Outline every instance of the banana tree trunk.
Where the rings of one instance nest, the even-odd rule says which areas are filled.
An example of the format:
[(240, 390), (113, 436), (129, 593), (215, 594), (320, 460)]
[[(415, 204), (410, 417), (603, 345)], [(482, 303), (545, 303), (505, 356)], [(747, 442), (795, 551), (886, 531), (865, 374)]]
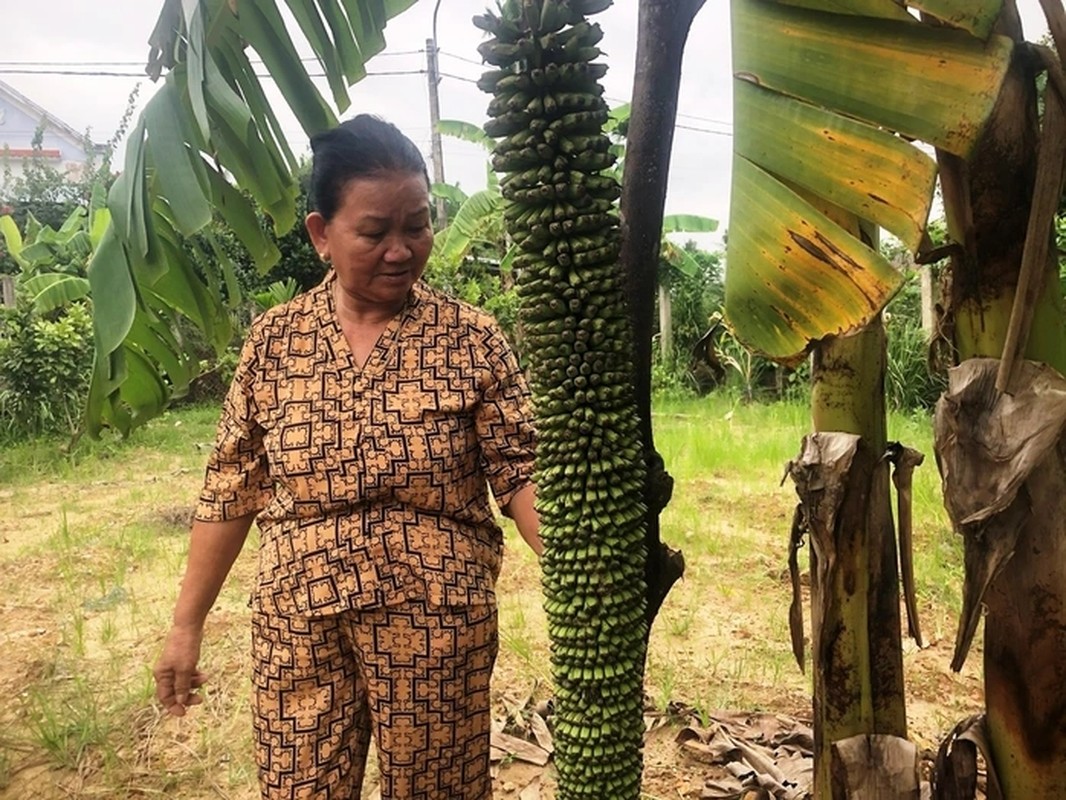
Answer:
[(671, 587), (684, 573), (684, 556), (661, 542), (658, 516), (669, 500), (673, 484), (654, 446), (651, 418), (651, 368), (657, 270), (674, 123), (676, 118), (683, 52), (692, 20), (706, 0), (640, 0), (638, 34), (631, 119), (628, 133), (621, 204), (623, 241), (620, 258), (627, 282), (627, 295), (634, 335), (636, 399), (648, 469), (645, 489), (647, 565), (646, 572), (648, 629)]
[[(968, 163), (940, 155), (949, 232), (960, 245), (952, 258), (954, 341), (962, 364), (953, 370), (950, 388), (937, 408), (936, 445), (948, 511), (964, 539), (966, 572), (962, 610), (953, 668), (960, 669), (981, 616), (985, 624), (984, 668), (989, 759), (1006, 800), (1042, 800), (1066, 796), (1066, 443), (1063, 438), (1066, 410), (1066, 327), (1054, 255), (1039, 251), (1051, 236), (1050, 226), (1040, 222), (1041, 196), (1050, 197), (1052, 211), (1061, 192), (1063, 135), (1053, 128), (1057, 108), (1044, 113), (1045, 137), (1039, 141), (1034, 61), (1019, 54), (1015, 59), (989, 126)], [(1020, 29), (1013, 3), (1007, 2), (999, 30), (1020, 41)], [(1011, 363), (1005, 343), (1019, 339), (1020, 366), (1000, 370), (1001, 358)], [(1057, 154), (1059, 162), (1051, 168), (1042, 160)], [(1027, 315), (1032, 329), (1018, 322)]]
[[(812, 374), (812, 412), (815, 434), (805, 442), (805, 451), (816, 441), (823, 457), (808, 460), (820, 466), (797, 482), (811, 540), (812, 647), (814, 666), (815, 798), (837, 797), (841, 791), (842, 755), (833, 745), (856, 736), (907, 737), (904, 695), (896, 545), (891, 514), (884, 397), (885, 331), (879, 317), (859, 334), (825, 341), (814, 350)], [(898, 779), (871, 762), (862, 775), (863, 787), (878, 787), (898, 797)], [(909, 755), (909, 772), (915, 773), (914, 757)]]

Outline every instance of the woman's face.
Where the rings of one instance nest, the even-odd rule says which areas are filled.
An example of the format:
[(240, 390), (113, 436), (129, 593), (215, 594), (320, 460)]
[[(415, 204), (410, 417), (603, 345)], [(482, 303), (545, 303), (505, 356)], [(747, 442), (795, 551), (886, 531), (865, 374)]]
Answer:
[(386, 172), (350, 181), (343, 190), (340, 207), (329, 221), (316, 211), (307, 216), (306, 225), (313, 243), (320, 256), (331, 261), (341, 290), (364, 307), (397, 310), (402, 307), (411, 288), (422, 274), (433, 243), (428, 192), (424, 177), (418, 173)]

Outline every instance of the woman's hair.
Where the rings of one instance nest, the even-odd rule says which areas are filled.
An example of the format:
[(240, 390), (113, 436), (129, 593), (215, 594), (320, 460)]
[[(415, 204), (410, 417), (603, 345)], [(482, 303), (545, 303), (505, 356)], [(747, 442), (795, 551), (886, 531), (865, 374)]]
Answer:
[(332, 218), (341, 205), (344, 189), (350, 181), (386, 172), (397, 172), (417, 174), (424, 177), (428, 188), (429, 180), (425, 161), (414, 143), (393, 125), (373, 115), (361, 114), (311, 138), (313, 158), (308, 197), (309, 210), (318, 211), (327, 221)]

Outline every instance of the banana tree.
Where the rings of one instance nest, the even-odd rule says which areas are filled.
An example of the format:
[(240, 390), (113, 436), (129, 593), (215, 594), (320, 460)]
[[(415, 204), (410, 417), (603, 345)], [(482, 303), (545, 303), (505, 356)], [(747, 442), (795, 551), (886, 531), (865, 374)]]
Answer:
[[(936, 444), (949, 514), (964, 540), (966, 573), (953, 667), (961, 667), (980, 617), (984, 616), (985, 729), (986, 753), (1004, 797), (1049, 798), (1066, 794), (1066, 695), (1062, 663), (1066, 652), (1066, 532), (1060, 510), (1066, 486), (1063, 452), (1066, 329), (1054, 242), (1054, 219), (1062, 194), (1066, 139), (1065, 85), (1060, 58), (1066, 51), (1066, 13), (1058, 0), (1042, 0), (1056, 49), (1025, 45), (1017, 13), (1008, 2), (996, 27), (1014, 43), (1016, 52), (988, 128), (967, 162), (940, 156), (949, 234), (955, 244), (949, 252), (953, 277), (949, 306), (952, 340), (963, 362), (951, 373), (949, 389), (936, 410)], [(1041, 115), (1037, 115), (1038, 74), (1047, 71)], [(961, 745), (950, 763), (966, 758), (969, 748)], [(969, 769), (952, 769), (953, 779)]]
[[(816, 796), (825, 797), (872, 764), (880, 734), (904, 737), (894, 547), (889, 547), (882, 389), (883, 338), (878, 315), (900, 279), (871, 246), (869, 222), (891, 230), (914, 251), (921, 251), (936, 163), (907, 142), (916, 138), (936, 147), (952, 244), (954, 347), (962, 360), (938, 413), (937, 453), (950, 514), (965, 538), (967, 574), (955, 665), (959, 669), (982, 603), (986, 603), (986, 684), (990, 762), (1008, 798), (1063, 796), (1066, 750), (1057, 731), (1062, 728), (1063, 575), (1057, 553), (1065, 539), (1056, 513), (1041, 514), (1042, 530), (1019, 498), (1062, 498), (1034, 476), (1062, 474), (1055, 454), (1063, 423), (1025, 395), (1034, 382), (1042, 388), (1053, 371), (1011, 367), (1016, 352), (1061, 370), (1063, 326), (1054, 283), (1045, 279), (1051, 217), (1041, 210), (1061, 195), (1061, 160), (1037, 167), (1036, 71), (1046, 68), (1060, 88), (1058, 60), (1024, 44), (1011, 0), (914, 2), (914, 15), (895, 2), (734, 1), (736, 128), (732, 219), (727, 276), (727, 312), (739, 336), (780, 361), (814, 354), (814, 433), (793, 469), (802, 493), (795, 534), (809, 531), (812, 542), (813, 647), (815, 664)], [(1052, 159), (1066, 141), (1056, 120), (1051, 88), (1039, 157)], [(1029, 299), (1038, 321), (1031, 325), (1011, 307), (1015, 297)], [(1060, 2), (1043, 0), (1054, 28), (1064, 29)], [(1038, 436), (1021, 424), (1020, 408), (1046, 423)], [(847, 758), (855, 734), (864, 736), (859, 768)], [(980, 453), (996, 453), (999, 471), (981, 471)], [(1018, 282), (1022, 262), (1037, 264), (1033, 280)], [(965, 783), (963, 765), (957, 763), (951, 787)], [(1009, 445), (984, 436), (993, 429), (1006, 434)], [(794, 628), (794, 646), (802, 654), (802, 632)], [(974, 748), (959, 745), (956, 763)]]
[(0, 230), (7, 252), (19, 266), (18, 292), (28, 296), (37, 313), (47, 313), (88, 296), (90, 288), (86, 273), (87, 264), (101, 241), (110, 221), (110, 215), (104, 204), (104, 189), (98, 185), (93, 188), (88, 205), (75, 207), (57, 230), (48, 225), (43, 225), (30, 213), (22, 232), (10, 215), (0, 216)]

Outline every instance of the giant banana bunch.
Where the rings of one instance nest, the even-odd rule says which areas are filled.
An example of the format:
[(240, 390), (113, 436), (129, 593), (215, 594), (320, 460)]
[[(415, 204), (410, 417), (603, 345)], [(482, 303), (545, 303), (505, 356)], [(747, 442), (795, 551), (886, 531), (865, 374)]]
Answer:
[(642, 765), (645, 622), (644, 467), (631, 375), (630, 331), (619, 264), (618, 183), (601, 172), (615, 162), (602, 128), (608, 113), (599, 82), (607, 67), (596, 62), (602, 29), (585, 18), (609, 6), (611, 0), (505, 0), (498, 12), (475, 17), (475, 24), (492, 35), (478, 50), (493, 68), (478, 84), (493, 95), (485, 131), (497, 139), (492, 164), (500, 173), (507, 231), (523, 252), (514, 261), (538, 432), (536, 483), (544, 549), (542, 570), (555, 685), (555, 755), (559, 776), (558, 798), (638, 799)]

